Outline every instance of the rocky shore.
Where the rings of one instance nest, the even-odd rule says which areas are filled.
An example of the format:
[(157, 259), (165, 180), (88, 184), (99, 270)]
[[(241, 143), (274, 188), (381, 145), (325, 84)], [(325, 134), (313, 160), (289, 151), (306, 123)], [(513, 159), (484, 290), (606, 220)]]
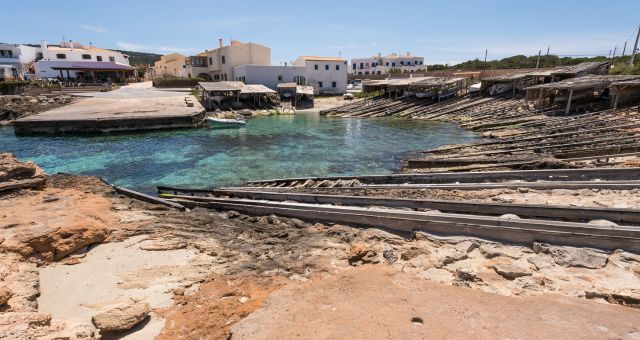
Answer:
[(232, 211), (222, 212), (197, 209), (185, 212), (122, 197), (96, 178), (58, 174), (47, 176), (35, 164), (18, 162), (12, 155), (3, 154), (0, 160), (0, 190), (0, 338), (65, 339), (131, 338), (190, 339), (304, 337), (329, 338), (353, 336), (402, 338), (429, 336), (458, 338), (479, 337), (505, 337), (536, 338), (578, 333), (584, 338), (613, 338), (634, 339), (640, 336), (640, 256), (620, 250), (613, 252), (536, 243), (526, 247), (461, 237), (440, 237), (423, 233), (397, 234), (381, 230), (268, 216), (247, 216)]
[(77, 99), (75, 99), (68, 95), (47, 96), (41, 95), (2, 95), (0, 98), (0, 126), (10, 124), (14, 120), (66, 105)]

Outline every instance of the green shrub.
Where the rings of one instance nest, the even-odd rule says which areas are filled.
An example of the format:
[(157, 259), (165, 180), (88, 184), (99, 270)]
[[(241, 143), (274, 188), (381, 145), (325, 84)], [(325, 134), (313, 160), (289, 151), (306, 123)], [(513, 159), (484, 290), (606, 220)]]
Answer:
[(624, 63), (617, 63), (610, 69), (609, 73), (613, 75), (640, 75), (640, 63), (633, 65), (634, 66)]
[(30, 84), (30, 82), (28, 81), (2, 81), (4, 82), (0, 82), (0, 94), (4, 95), (15, 94), (18, 90), (19, 89), (26, 86)]
[(196, 86), (200, 82), (206, 81), (201, 78), (190, 78), (168, 77), (163, 78), (157, 78), (153, 80), (153, 87), (192, 87)]

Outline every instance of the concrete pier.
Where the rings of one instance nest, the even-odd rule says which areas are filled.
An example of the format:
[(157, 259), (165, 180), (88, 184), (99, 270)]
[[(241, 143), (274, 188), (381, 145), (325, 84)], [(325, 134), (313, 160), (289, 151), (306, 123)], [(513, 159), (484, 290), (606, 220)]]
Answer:
[[(40, 134), (84, 134), (151, 130), (189, 128), (194, 128), (202, 125), (205, 110), (199, 103), (195, 97), (185, 92), (169, 91), (162, 91), (151, 88), (150, 83), (133, 84), (111, 92), (102, 93), (82, 94), (88, 97), (72, 104), (20, 119), (14, 122), (14, 132), (19, 135)], [(188, 98), (192, 106), (188, 106), (184, 98)]]

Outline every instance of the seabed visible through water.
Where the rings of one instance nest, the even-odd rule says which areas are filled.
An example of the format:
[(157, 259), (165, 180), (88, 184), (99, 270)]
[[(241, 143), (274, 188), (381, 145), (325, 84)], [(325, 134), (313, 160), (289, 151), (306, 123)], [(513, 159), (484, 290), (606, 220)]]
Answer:
[(470, 142), (482, 138), (476, 133), (466, 131), (453, 123), (435, 122), (394, 118), (358, 119), (324, 118), (316, 113), (301, 113), (290, 116), (273, 116), (250, 118), (245, 128), (233, 129), (203, 128), (199, 129), (88, 136), (45, 136), (19, 137), (14, 135), (12, 127), (0, 127), (0, 152), (12, 152), (22, 160), (32, 160), (50, 174), (61, 172), (102, 177), (118, 185), (150, 193), (154, 192), (157, 185), (201, 187), (214, 187), (240, 185), (249, 180), (289, 177), (342, 175), (385, 174), (399, 172), (403, 161), (410, 153), (449, 144)]

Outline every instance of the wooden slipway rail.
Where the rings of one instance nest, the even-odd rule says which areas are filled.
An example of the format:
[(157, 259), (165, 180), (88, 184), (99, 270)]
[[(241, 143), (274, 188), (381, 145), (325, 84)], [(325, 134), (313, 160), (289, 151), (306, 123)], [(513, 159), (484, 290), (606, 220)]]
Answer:
[(580, 223), (527, 219), (509, 219), (500, 217), (409, 211), (399, 209), (331, 206), (302, 203), (278, 202), (242, 199), (189, 196), (178, 196), (171, 200), (186, 207), (201, 207), (222, 210), (233, 210), (248, 214), (257, 215), (276, 214), (281, 216), (328, 222), (352, 224), (364, 226), (377, 227), (403, 232), (420, 231), (443, 235), (465, 235), (529, 245), (535, 241), (609, 249), (623, 249), (634, 252), (640, 252), (640, 228), (627, 226), (609, 227)]
[(372, 184), (427, 183), (435, 184), (452, 183), (456, 182), (465, 183), (492, 182), (514, 180), (530, 181), (547, 180), (580, 181), (599, 179), (604, 180), (640, 180), (640, 168), (590, 168), (588, 169), (533, 170), (507, 171), (472, 172), (406, 174), (355, 176), (306, 177), (265, 180), (248, 182), (249, 185), (261, 185), (291, 183), (296, 181), (301, 183), (308, 180), (320, 181), (325, 180), (345, 180), (358, 179), (361, 183)]
[(287, 193), (256, 191), (228, 190), (212, 190), (211, 195), (233, 197), (257, 200), (284, 201), (294, 201), (302, 203), (343, 205), (348, 206), (382, 206), (392, 208), (429, 209), (450, 213), (458, 213), (478, 215), (495, 215), (514, 214), (522, 218), (538, 218), (580, 222), (588, 222), (594, 220), (602, 219), (624, 225), (640, 225), (640, 210), (616, 208), (599, 208), (560, 206), (492, 203), (468, 201), (393, 198), (387, 197), (377, 197), (307, 194), (286, 192)]
[[(526, 188), (542, 190), (561, 189), (575, 190), (582, 189), (601, 189), (624, 190), (640, 189), (640, 179), (633, 181), (566, 181), (538, 182), (512, 182), (478, 183), (440, 184), (372, 184), (358, 185), (350, 187), (308, 187), (309, 189), (318, 190), (339, 190), (343, 191), (377, 189), (428, 189), (451, 190), (474, 190), (497, 189), (511, 189)], [(294, 187), (270, 187), (232, 187), (226, 189), (239, 189), (254, 190), (277, 191), (285, 191), (290, 190)]]

